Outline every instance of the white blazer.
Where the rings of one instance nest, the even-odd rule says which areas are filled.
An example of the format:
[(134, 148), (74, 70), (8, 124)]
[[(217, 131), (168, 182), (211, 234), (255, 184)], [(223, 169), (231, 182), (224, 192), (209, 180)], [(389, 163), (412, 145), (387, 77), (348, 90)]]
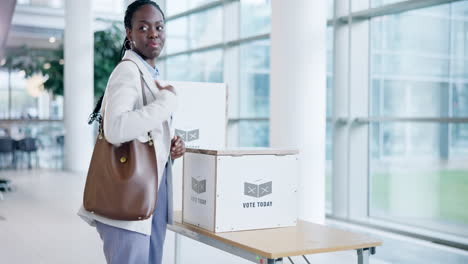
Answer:
[[(172, 223), (172, 214), (173, 210), (172, 203), (172, 177), (171, 164), (169, 160), (171, 141), (173, 130), (171, 126), (171, 117), (177, 106), (177, 96), (168, 90), (159, 91), (156, 86), (151, 74), (137, 53), (127, 49), (123, 59), (128, 59), (134, 62), (127, 61), (121, 62), (113, 71), (108, 82), (102, 104), (101, 112), (104, 118), (104, 137), (110, 143), (116, 145), (136, 139), (142, 142), (148, 141), (147, 134), (150, 130), (155, 144), (155, 149), (157, 160), (159, 184), (163, 176), (165, 165), (169, 161), (167, 172), (168, 206), (169, 222)], [(151, 226), (152, 216), (148, 219), (139, 221), (122, 221), (109, 219), (86, 211), (82, 206), (77, 214), (94, 227), (96, 221), (116, 227), (149, 235), (151, 234)], [(140, 71), (142, 72), (144, 81), (144, 89), (147, 105), (143, 106), (143, 101), (141, 84)]]

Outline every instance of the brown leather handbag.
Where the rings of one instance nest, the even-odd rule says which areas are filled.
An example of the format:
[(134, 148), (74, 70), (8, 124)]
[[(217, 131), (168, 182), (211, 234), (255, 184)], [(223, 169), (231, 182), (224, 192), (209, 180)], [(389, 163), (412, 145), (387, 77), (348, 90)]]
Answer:
[[(86, 210), (104, 217), (117, 220), (141, 220), (149, 218), (153, 214), (156, 205), (158, 185), (158, 175), (155, 148), (150, 132), (148, 132), (149, 141), (144, 144), (136, 139), (116, 146), (107, 142), (104, 136), (103, 129), (104, 125), (103, 118), (101, 118), (99, 129), (99, 134), (94, 149), (87, 176), (84, 193), (83, 204)], [(147, 104), (144, 89), (143, 75), (140, 71), (142, 93), (143, 95), (143, 105)]]

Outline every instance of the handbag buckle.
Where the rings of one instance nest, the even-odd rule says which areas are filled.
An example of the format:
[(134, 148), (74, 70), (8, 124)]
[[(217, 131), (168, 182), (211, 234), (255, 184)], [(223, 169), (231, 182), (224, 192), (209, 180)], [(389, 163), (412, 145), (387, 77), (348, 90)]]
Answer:
[(148, 138), (149, 138), (148, 142), (149, 146), (153, 146), (154, 143), (153, 140), (152, 136), (150, 132), (148, 132)]

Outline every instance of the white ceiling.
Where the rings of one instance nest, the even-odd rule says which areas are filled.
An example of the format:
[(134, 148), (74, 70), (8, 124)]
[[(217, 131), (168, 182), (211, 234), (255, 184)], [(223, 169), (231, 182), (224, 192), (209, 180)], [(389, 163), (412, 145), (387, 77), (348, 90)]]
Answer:
[(0, 58), (3, 57), (4, 49), (7, 39), (8, 33), (10, 29), (12, 18), (16, 4), (16, 0), (2, 0), (0, 3)]
[[(32, 48), (45, 49), (56, 49), (62, 41), (65, 24), (65, 17), (63, 9), (32, 6), (27, 6), (17, 5), (13, 17), (8, 38), (6, 42), (6, 47), (9, 48), (20, 47), (25, 45)], [(98, 13), (94, 15), (96, 18), (94, 25), (94, 30), (101, 30), (109, 25), (110, 21), (117, 21), (121, 20), (121, 14), (108, 14)], [(55, 43), (50, 43), (48, 39), (53, 36), (56, 40)]]

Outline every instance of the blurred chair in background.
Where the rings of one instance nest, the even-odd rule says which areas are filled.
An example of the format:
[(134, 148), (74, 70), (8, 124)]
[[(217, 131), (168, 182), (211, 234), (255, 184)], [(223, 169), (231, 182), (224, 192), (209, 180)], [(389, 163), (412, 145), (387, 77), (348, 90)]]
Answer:
[[(0, 140), (0, 169), (10, 169), (14, 167), (15, 160), (14, 157), (14, 140), (8, 137), (1, 137)], [(0, 200), (3, 200), (3, 196), (2, 192), (11, 191), (11, 185), (10, 187), (11, 181), (9, 180), (0, 178)]]
[(56, 163), (56, 167), (59, 168), (63, 168), (63, 164), (64, 148), (64, 135), (58, 135), (56, 138), (56, 142), (59, 147), (59, 154), (57, 158), (55, 159)]
[(10, 169), (14, 167), (15, 165), (15, 159), (14, 154), (15, 146), (15, 142), (12, 138), (8, 137), (0, 137), (0, 169)]
[(32, 169), (31, 158), (31, 154), (33, 153), (35, 154), (36, 164), (36, 168), (40, 167), (39, 166), (39, 156), (37, 152), (39, 144), (38, 139), (36, 138), (26, 137), (26, 138), (19, 140), (17, 145), (17, 149), (20, 153), (21, 160), (21, 164), (23, 164), (24, 160), (24, 154), (27, 154), (28, 158), (27, 165), (28, 169)]

